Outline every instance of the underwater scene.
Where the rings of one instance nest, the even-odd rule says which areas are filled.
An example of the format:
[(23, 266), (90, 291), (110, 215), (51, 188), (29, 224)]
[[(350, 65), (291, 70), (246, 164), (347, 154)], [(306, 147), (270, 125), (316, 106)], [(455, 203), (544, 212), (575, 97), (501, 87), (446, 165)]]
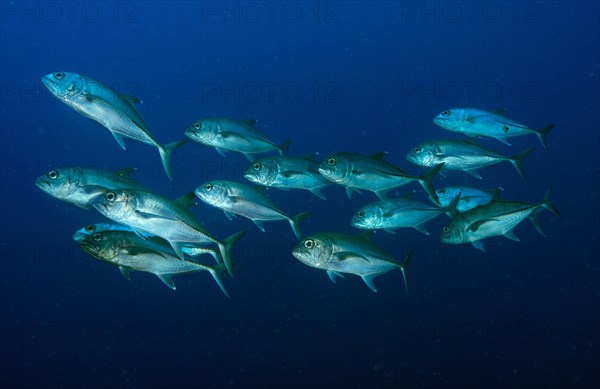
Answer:
[(589, 1), (308, 1), (0, 1), (0, 352), (2, 388), (592, 388), (600, 384), (600, 3)]

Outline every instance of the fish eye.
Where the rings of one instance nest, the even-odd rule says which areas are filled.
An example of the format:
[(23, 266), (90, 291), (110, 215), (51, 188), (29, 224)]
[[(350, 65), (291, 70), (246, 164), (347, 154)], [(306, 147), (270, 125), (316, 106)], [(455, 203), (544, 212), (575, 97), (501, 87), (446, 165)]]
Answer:
[(446, 189), (444, 188), (437, 190), (437, 193), (440, 194), (444, 194), (446, 191)]
[(93, 232), (95, 230), (95, 226), (93, 225), (88, 225), (84, 228), (85, 230), (85, 231), (89, 232)]
[(194, 128), (199, 130), (201, 128), (201, 124), (197, 122), (198, 123), (194, 123)]
[(105, 195), (105, 199), (111, 202), (113, 202), (115, 200), (116, 196), (114, 192), (109, 192)]
[(336, 159), (334, 158), (329, 158), (327, 161), (328, 164), (333, 166), (334, 165), (336, 164)]
[(205, 190), (207, 191), (211, 191), (213, 189), (213, 185), (211, 184), (206, 184), (205, 186)]
[(413, 149), (414, 153), (418, 154), (423, 150), (419, 147), (415, 148), (414, 151)]
[(364, 210), (360, 210), (357, 214), (358, 217), (361, 218), (365, 217), (365, 212)]
[(313, 248), (314, 246), (314, 241), (312, 239), (308, 239), (304, 242), (304, 246), (309, 249)]
[(448, 111), (443, 111), (442, 114), (442, 116), (446, 117), (451, 113)]
[(258, 171), (261, 170), (262, 165), (260, 164), (262, 163), (258, 163), (258, 162), (254, 164), (253, 167), (254, 169)]
[(101, 234), (99, 233), (97, 233), (93, 235), (92, 238), (93, 240), (97, 242), (101, 240)]
[(64, 78), (64, 73), (62, 72), (56, 72), (55, 74), (54, 72), (54, 77), (59, 80), (63, 78)]
[(58, 172), (59, 171), (54, 170), (50, 171), (47, 175), (50, 179), (54, 179), (58, 178), (59, 175)]
[(443, 232), (445, 233), (448, 233), (450, 230), (448, 226), (446, 226), (443, 228)]

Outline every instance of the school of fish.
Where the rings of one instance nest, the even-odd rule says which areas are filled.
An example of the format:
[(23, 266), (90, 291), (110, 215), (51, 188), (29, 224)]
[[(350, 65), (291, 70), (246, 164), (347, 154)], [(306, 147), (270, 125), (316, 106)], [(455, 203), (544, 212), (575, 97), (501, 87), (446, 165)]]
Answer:
[[(231, 220), (238, 215), (249, 219), (264, 233), (264, 222), (287, 221), (298, 241), (290, 254), (302, 263), (325, 272), (333, 283), (349, 274), (359, 276), (373, 292), (377, 292), (374, 277), (399, 269), (408, 293), (406, 272), (412, 258), (412, 250), (405, 248), (405, 259), (390, 255), (371, 240), (373, 232), (380, 229), (394, 234), (403, 228), (412, 228), (426, 235), (431, 235), (424, 225), (443, 214), (451, 219), (440, 231), (440, 241), (449, 244), (470, 244), (484, 252), (486, 239), (497, 236), (520, 241), (513, 230), (527, 218), (541, 235), (546, 236), (538, 218), (545, 209), (560, 217), (559, 211), (551, 201), (552, 185), (539, 203), (508, 201), (501, 197), (503, 188), (483, 189), (456, 185), (435, 190), (432, 179), (449, 171), (461, 171), (481, 180), (480, 169), (504, 162), (510, 163), (522, 178), (527, 178), (522, 161), (534, 150), (530, 148), (509, 157), (477, 144), (474, 139), (480, 137), (492, 138), (510, 146), (509, 138), (532, 134), (538, 137), (544, 149), (548, 151), (547, 136), (554, 126), (535, 129), (507, 118), (502, 110), (487, 111), (474, 108), (452, 108), (439, 113), (432, 121), (443, 129), (467, 135), (466, 140), (444, 139), (423, 142), (413, 147), (406, 157), (408, 161), (428, 169), (424, 175), (413, 174), (385, 160), (385, 153), (360, 154), (351, 152), (337, 152), (318, 162), (315, 155), (287, 156), (290, 138), (278, 144), (256, 127), (256, 120), (237, 120), (229, 118), (202, 118), (189, 125), (183, 132), (184, 138), (163, 144), (156, 140), (134, 105), (141, 102), (138, 98), (121, 94), (100, 82), (81, 74), (61, 71), (42, 76), (42, 82), (55, 97), (76, 111), (105, 127), (125, 151), (125, 138), (157, 147), (167, 178), (172, 179), (170, 154), (189, 140), (213, 148), (224, 157), (229, 151), (243, 154), (251, 162), (242, 176), (250, 183), (217, 180), (201, 183), (193, 190), (177, 199), (170, 199), (152, 192), (132, 178), (135, 168), (110, 171), (86, 167), (53, 168), (36, 180), (36, 186), (50, 196), (88, 210), (95, 210), (111, 222), (90, 224), (75, 232), (73, 238), (84, 252), (101, 261), (115, 266), (127, 280), (132, 270), (155, 274), (168, 288), (176, 289), (172, 276), (205, 271), (211, 275), (222, 292), (230, 296), (222, 279), (223, 274), (233, 275), (235, 262), (230, 250), (248, 231), (240, 230), (227, 237), (219, 237), (209, 231), (190, 209), (198, 200), (221, 211)], [(357, 234), (321, 232), (303, 238), (300, 223), (311, 214), (307, 211), (292, 216), (268, 197), (266, 188), (306, 190), (326, 201), (322, 189), (334, 184), (343, 185), (349, 198), (370, 190), (380, 200), (361, 207), (351, 218), (350, 225), (363, 231)], [(388, 191), (417, 182), (427, 194), (431, 204), (415, 200), (413, 190), (399, 197), (388, 198)], [(256, 159), (257, 155), (271, 152), (280, 154)]]

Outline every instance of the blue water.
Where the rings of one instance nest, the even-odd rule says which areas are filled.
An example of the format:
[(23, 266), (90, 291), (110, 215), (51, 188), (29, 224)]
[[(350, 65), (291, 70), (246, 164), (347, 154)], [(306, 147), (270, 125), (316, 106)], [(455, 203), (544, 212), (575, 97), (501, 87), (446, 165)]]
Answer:
[[(74, 388), (217, 387), (235, 388), (328, 387), (360, 388), (481, 388), (592, 387), (599, 382), (600, 361), (599, 216), (599, 5), (595, 2), (284, 2), (2, 2), (0, 6), (1, 140), (0, 362), (3, 388)], [(185, 127), (200, 117), (255, 118), (260, 128), (279, 143), (291, 137), (290, 156), (317, 152), (319, 160), (336, 151), (388, 152), (387, 160), (415, 173), (422, 171), (405, 160), (406, 153), (419, 142), (441, 138), (462, 139), (434, 125), (431, 119), (441, 111), (451, 107), (505, 108), (508, 116), (534, 127), (557, 125), (549, 136), (550, 154), (545, 154), (534, 135), (514, 139), (512, 148), (490, 139), (480, 142), (508, 156), (535, 146), (525, 165), (530, 179), (522, 180), (508, 163), (486, 170), (481, 182), (459, 173), (435, 179), (436, 188), (450, 183), (489, 188), (503, 186), (506, 199), (540, 202), (549, 183), (554, 183), (553, 200), (564, 217), (541, 216), (548, 238), (541, 237), (527, 220), (516, 229), (520, 243), (500, 237), (488, 240), (486, 254), (467, 246), (443, 245), (438, 238), (445, 216), (428, 224), (429, 237), (412, 230), (375, 234), (374, 241), (400, 261), (411, 248), (415, 254), (408, 272), (410, 296), (406, 296), (399, 271), (376, 278), (379, 293), (372, 293), (358, 277), (349, 276), (334, 285), (323, 272), (304, 266), (290, 255), (296, 240), (286, 222), (267, 223), (264, 234), (242, 217), (230, 222), (221, 212), (200, 204), (192, 211), (219, 237), (248, 227), (249, 232), (234, 251), (236, 277), (224, 280), (232, 298), (226, 298), (206, 273), (174, 278), (178, 291), (169, 290), (153, 275), (135, 272), (127, 282), (116, 269), (82, 253), (70, 236), (87, 223), (105, 221), (100, 215), (51, 198), (33, 185), (35, 178), (54, 166), (137, 167), (136, 178), (156, 192), (174, 199), (210, 179), (244, 180), (241, 174), (248, 163), (239, 153), (223, 158), (215, 150), (190, 142), (173, 154), (174, 182), (167, 180), (155, 148), (129, 141), (125, 153), (106, 130), (49, 95), (39, 77), (58, 70), (80, 72), (143, 100), (138, 110), (161, 143), (182, 139)], [(314, 214), (301, 225), (305, 234), (329, 231), (355, 233), (348, 221), (360, 206), (377, 198), (369, 192), (349, 200), (341, 187), (325, 188), (326, 202), (305, 191), (269, 191), (269, 196), (291, 215), (310, 209)], [(413, 184), (392, 193), (415, 189), (420, 200), (427, 201), (421, 188)]]

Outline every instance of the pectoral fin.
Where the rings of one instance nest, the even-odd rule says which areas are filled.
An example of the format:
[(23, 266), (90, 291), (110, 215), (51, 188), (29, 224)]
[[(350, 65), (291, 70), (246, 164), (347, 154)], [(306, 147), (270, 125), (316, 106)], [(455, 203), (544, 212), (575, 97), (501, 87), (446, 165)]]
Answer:
[(468, 232), (476, 232), (480, 227), (486, 223), (494, 221), (498, 221), (495, 219), (483, 219), (478, 221), (477, 221), (468, 226), (466, 230)]
[(140, 238), (145, 240), (149, 235), (147, 232), (140, 230), (136, 228), (130, 227), (133, 232)]
[(291, 171), (286, 171), (282, 173), (282, 176), (286, 178), (296, 178), (300, 176), (310, 176), (308, 173), (300, 171), (295, 171), (289, 170)]
[(236, 216), (236, 215), (228, 211), (224, 210), (223, 211), (225, 215), (229, 220), (233, 220)]
[(226, 155), (227, 151), (224, 149), (219, 148), (215, 148), (215, 149), (221, 156), (226, 157)]
[(479, 241), (472, 242), (472, 245), (476, 248), (484, 252), (486, 252), (484, 243), (481, 240)]
[(337, 282), (337, 278), (344, 278), (346, 277), (342, 274), (341, 273), (329, 270), (328, 272), (327, 270), (327, 274), (332, 282), (335, 284)]
[(362, 259), (366, 261), (366, 262), (370, 262), (368, 258), (353, 252), (338, 252), (332, 255), (339, 261), (343, 261), (352, 258)]

